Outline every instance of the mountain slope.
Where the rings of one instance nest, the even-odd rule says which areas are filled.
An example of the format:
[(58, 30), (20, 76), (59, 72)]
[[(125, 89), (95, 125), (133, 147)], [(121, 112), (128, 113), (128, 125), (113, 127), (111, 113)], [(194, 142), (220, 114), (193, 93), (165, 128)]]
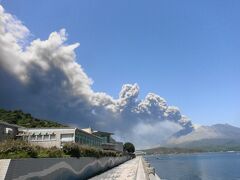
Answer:
[(191, 133), (185, 134), (179, 134), (175, 135), (169, 139), (168, 144), (168, 146), (185, 147), (191, 148), (195, 147), (199, 148), (200, 147), (204, 147), (225, 146), (236, 146), (240, 145), (240, 128), (236, 127), (226, 124), (215, 124), (217, 125), (207, 126), (201, 126), (197, 128), (194, 128)]
[(21, 110), (17, 110), (11, 111), (5, 110), (0, 108), (0, 121), (3, 121), (11, 124), (15, 124), (21, 126), (29, 128), (33, 128), (38, 127), (38, 128), (43, 127), (65, 127), (65, 125), (52, 121), (39, 119), (37, 118), (32, 117), (31, 114), (22, 112)]

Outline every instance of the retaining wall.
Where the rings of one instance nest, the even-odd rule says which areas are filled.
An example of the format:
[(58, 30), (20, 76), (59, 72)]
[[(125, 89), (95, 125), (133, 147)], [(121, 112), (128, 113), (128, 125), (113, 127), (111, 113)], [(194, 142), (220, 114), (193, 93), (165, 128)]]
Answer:
[(30, 159), (25, 159), (11, 160), (9, 164), (5, 178), (7, 180), (12, 180), (35, 179), (39, 179), (50, 180), (59, 179), (63, 180), (68, 179), (86, 179), (116, 166), (130, 159), (127, 155), (122, 157), (105, 157), (97, 159), (97, 158), (86, 157), (76, 158), (52, 158)]

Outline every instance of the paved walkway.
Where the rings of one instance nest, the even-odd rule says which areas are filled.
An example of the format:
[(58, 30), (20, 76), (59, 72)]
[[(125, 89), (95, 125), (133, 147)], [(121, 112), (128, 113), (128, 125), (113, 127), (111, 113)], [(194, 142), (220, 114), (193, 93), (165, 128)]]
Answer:
[(137, 157), (124, 163), (118, 166), (103, 173), (90, 179), (91, 180), (145, 180), (145, 174), (143, 169), (141, 157)]
[(1, 180), (5, 179), (5, 178), (8, 168), (9, 165), (11, 160), (9, 159), (1, 159), (0, 162), (0, 178)]

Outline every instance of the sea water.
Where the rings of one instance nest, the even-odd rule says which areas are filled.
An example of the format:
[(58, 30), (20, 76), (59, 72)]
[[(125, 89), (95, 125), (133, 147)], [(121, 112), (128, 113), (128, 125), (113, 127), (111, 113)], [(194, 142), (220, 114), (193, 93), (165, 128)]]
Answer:
[(157, 155), (145, 156), (145, 159), (155, 168), (156, 172), (160, 177), (161, 179), (172, 180), (240, 180), (240, 152), (229, 152), (225, 153), (204, 153), (188, 154), (166, 155)]

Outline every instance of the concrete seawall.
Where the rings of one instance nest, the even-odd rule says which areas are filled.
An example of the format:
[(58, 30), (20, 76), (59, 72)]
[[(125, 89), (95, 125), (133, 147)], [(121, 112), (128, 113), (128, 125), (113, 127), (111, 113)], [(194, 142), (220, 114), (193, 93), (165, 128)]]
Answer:
[(52, 158), (30, 159), (6, 160), (0, 160), (0, 165), (4, 165), (5, 169), (0, 171), (0, 179), (11, 180), (35, 179), (39, 179), (50, 180), (59, 179), (63, 180), (68, 179), (86, 179), (105, 171), (118, 165), (129, 160), (131, 157), (125, 156), (123, 157), (106, 157), (97, 159), (97, 158), (86, 157), (76, 158)]
[(142, 156), (142, 162), (144, 170), (144, 172), (148, 175), (146, 175), (148, 180), (160, 180), (160, 177), (156, 174), (154, 166), (153, 168), (150, 163), (148, 163)]
[(122, 164), (114, 168), (109, 170), (90, 179), (91, 180), (97, 180), (101, 179), (112, 180), (110, 179), (119, 180), (124, 180), (122, 179), (131, 180), (160, 180), (160, 179), (157, 174), (155, 174), (154, 168), (150, 167), (150, 164), (146, 163), (143, 157), (141, 156), (137, 156), (137, 157)]

